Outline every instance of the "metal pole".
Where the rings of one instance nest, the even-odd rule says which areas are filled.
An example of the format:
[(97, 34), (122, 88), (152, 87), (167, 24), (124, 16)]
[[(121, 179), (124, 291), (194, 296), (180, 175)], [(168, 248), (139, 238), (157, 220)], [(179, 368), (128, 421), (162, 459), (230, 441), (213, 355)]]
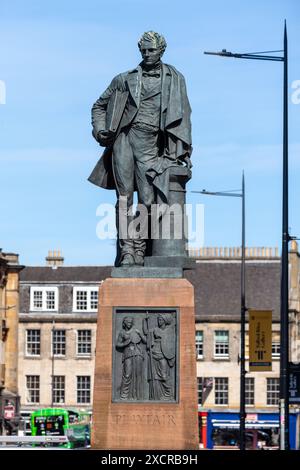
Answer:
[(280, 321), (280, 346), (281, 350), (280, 365), (280, 397), (279, 404), (280, 426), (280, 450), (289, 450), (289, 392), (288, 388), (289, 372), (289, 298), (288, 245), (290, 238), (288, 231), (288, 57), (287, 34), (286, 22), (285, 20), (284, 33), (284, 43), (283, 56), (272, 56), (268, 53), (283, 51), (268, 51), (252, 53), (233, 53), (224, 49), (220, 52), (204, 52), (205, 54), (220, 55), (218, 56), (258, 60), (278, 61), (282, 61), (284, 66), (283, 87), (283, 187), (282, 210), (282, 240), (281, 275), (281, 287), (280, 292), (281, 298)]
[(245, 359), (245, 333), (246, 315), (247, 307), (246, 309), (245, 294), (246, 289), (245, 286), (245, 182), (244, 173), (243, 171), (242, 180), (242, 193), (236, 193), (236, 190), (226, 191), (210, 192), (205, 190), (199, 191), (191, 191), (194, 193), (199, 193), (207, 195), (234, 197), (242, 197), (242, 245), (241, 268), (241, 337), (240, 362), (240, 413), (239, 411), (240, 423), (239, 433), (240, 441), (240, 450), (246, 450), (245, 441), (245, 423), (246, 419), (245, 400), (245, 384), (246, 380)]
[(280, 450), (289, 450), (289, 401), (288, 378), (289, 346), (289, 316), (288, 293), (289, 286), (288, 283), (288, 245), (289, 241), (288, 224), (288, 65), (287, 34), (286, 25), (285, 23), (284, 34), (284, 69), (283, 92), (283, 189), (282, 212), (282, 249), (281, 272), (281, 301), (280, 324), (281, 333), (280, 336), (280, 348), (281, 352), (280, 369), (280, 401), (279, 405), (280, 421)]
[(241, 336), (240, 379), (240, 450), (245, 450), (245, 421), (246, 417), (245, 402), (245, 383), (246, 379), (245, 360), (245, 329), (246, 315), (245, 292), (245, 187), (244, 174), (243, 172), (242, 181), (242, 247), (241, 270)]

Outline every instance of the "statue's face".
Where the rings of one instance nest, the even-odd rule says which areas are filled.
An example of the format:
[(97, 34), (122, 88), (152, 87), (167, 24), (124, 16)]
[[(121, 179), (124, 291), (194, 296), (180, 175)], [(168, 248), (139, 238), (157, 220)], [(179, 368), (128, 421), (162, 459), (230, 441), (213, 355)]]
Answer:
[(129, 319), (124, 320), (124, 323), (123, 324), (125, 329), (130, 330), (133, 325), (133, 319), (131, 318), (127, 318)]
[(158, 320), (158, 326), (161, 327), (164, 325), (165, 325), (165, 321), (164, 321), (163, 317), (159, 316), (157, 322)]
[(141, 46), (141, 53), (143, 60), (146, 65), (153, 65), (157, 63), (160, 59), (162, 55), (162, 53), (161, 49), (155, 47), (155, 44), (149, 41), (144, 41)]

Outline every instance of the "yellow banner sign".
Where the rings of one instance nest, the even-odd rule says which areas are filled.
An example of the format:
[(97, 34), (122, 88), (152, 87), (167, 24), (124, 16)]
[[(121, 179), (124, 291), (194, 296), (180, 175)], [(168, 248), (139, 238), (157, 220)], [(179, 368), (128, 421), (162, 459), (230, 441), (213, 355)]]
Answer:
[(249, 310), (249, 371), (272, 371), (272, 311), (267, 311)]

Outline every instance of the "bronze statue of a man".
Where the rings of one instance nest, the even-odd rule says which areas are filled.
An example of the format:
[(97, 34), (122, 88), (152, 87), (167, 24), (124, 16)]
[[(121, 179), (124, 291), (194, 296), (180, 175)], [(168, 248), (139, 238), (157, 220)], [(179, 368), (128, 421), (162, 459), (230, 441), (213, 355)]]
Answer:
[(191, 123), (190, 118), (191, 110), (187, 95), (184, 77), (173, 66), (162, 63), (161, 59), (166, 48), (166, 42), (163, 36), (151, 31), (143, 34), (138, 44), (143, 60), (136, 68), (116, 76), (108, 87), (92, 107), (92, 115), (93, 135), (100, 145), (106, 147), (105, 151), (90, 176), (89, 181), (103, 188), (117, 190), (117, 219), (119, 258), (117, 264), (122, 266), (143, 265), (145, 253), (151, 254), (151, 248), (146, 244), (150, 242), (144, 234), (132, 236), (127, 232), (125, 237), (119, 229), (119, 217), (121, 205), (126, 213), (128, 226), (134, 217), (129, 215), (133, 200), (134, 191), (137, 191), (138, 203), (143, 205), (149, 214), (152, 204), (157, 203), (157, 194), (160, 200), (168, 204), (169, 168), (175, 165), (187, 165), (190, 169), (191, 141)]

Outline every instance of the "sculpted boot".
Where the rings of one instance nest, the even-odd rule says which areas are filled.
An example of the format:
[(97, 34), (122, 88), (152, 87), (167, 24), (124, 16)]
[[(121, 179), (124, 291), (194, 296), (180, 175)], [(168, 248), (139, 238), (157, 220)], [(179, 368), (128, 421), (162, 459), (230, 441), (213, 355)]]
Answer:
[(144, 264), (144, 253), (141, 251), (136, 251), (135, 254), (135, 264), (139, 266), (143, 266)]
[(133, 255), (128, 253), (126, 254), (125, 254), (121, 261), (120, 265), (123, 266), (131, 266), (135, 264), (135, 260)]

